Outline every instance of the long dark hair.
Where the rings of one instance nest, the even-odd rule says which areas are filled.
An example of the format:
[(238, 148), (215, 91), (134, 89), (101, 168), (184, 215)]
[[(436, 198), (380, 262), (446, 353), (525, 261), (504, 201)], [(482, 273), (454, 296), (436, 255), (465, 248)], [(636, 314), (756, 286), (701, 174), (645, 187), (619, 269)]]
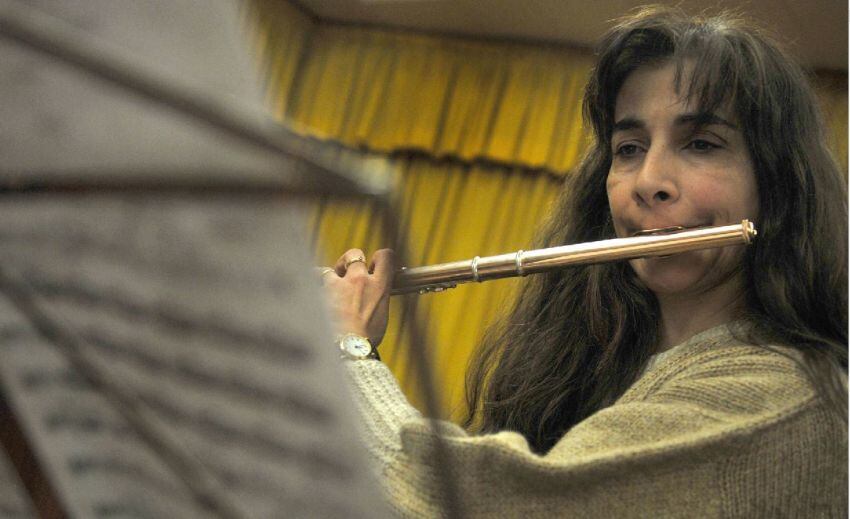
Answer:
[[(627, 76), (642, 65), (673, 62), (681, 91), (709, 114), (724, 103), (735, 111), (749, 149), (757, 179), (759, 196), (759, 238), (747, 250), (744, 262), (748, 316), (754, 326), (749, 340), (756, 344), (783, 344), (802, 352), (802, 364), (825, 399), (843, 411), (846, 405), (847, 335), (847, 209), (843, 174), (826, 146), (825, 129), (806, 75), (770, 38), (726, 15), (695, 19), (677, 9), (648, 8), (622, 21), (602, 41), (596, 66), (587, 85), (584, 102), (585, 118), (593, 128), (595, 140), (574, 175), (569, 179), (537, 245), (541, 247), (614, 238), (605, 185), (612, 158), (610, 145), (616, 96)], [(522, 433), (538, 453), (548, 451), (568, 429), (594, 412), (613, 403), (634, 382), (659, 343), (659, 308), (655, 296), (638, 282), (626, 262), (550, 272), (528, 279), (507, 319), (489, 331), (473, 359), (467, 379), (468, 427), (484, 432), (509, 429)], [(686, 64), (698, 62), (693, 74), (683, 75)]]

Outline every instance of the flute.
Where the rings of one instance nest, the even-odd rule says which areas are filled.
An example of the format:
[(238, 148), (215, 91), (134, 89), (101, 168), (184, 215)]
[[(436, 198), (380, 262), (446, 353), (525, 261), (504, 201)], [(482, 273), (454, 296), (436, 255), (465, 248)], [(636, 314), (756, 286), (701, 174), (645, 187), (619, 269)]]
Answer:
[(426, 266), (409, 268), (403, 267), (396, 273), (392, 285), (391, 294), (440, 292), (467, 282), (482, 282), (487, 280), (528, 275), (576, 265), (583, 265), (656, 256), (665, 256), (682, 252), (734, 245), (749, 245), (757, 233), (753, 223), (745, 219), (740, 224), (692, 229), (677, 227), (641, 231), (633, 237), (612, 239), (526, 251), (521, 250), (510, 253)]

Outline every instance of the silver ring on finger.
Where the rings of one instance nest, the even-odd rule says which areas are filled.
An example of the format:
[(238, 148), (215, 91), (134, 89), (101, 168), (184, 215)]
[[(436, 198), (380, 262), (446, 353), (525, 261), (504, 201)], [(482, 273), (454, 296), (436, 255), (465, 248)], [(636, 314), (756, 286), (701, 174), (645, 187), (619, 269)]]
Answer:
[(345, 262), (344, 266), (346, 270), (347, 270), (350, 265), (354, 263), (361, 262), (365, 265), (366, 264), (366, 260), (363, 256), (359, 256)]

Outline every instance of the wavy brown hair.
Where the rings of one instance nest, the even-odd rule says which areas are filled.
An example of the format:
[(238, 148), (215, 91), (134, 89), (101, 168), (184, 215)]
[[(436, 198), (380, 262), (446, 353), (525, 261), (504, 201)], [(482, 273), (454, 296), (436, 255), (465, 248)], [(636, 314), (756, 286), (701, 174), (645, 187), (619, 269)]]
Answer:
[[(616, 96), (625, 79), (638, 67), (665, 62), (675, 63), (680, 90), (709, 114), (721, 105), (734, 108), (754, 165), (759, 195), (759, 238), (746, 250), (744, 264), (748, 318), (754, 325), (750, 340), (756, 344), (783, 344), (802, 352), (802, 364), (820, 393), (846, 417), (847, 325), (847, 210), (844, 177), (828, 149), (825, 128), (806, 75), (769, 37), (726, 14), (703, 19), (688, 16), (678, 9), (649, 8), (621, 21), (603, 40), (584, 97), (584, 117), (594, 131), (594, 143), (566, 185), (536, 245), (543, 247), (614, 238), (605, 184), (612, 157), (610, 144)], [(656, 297), (638, 282), (627, 262), (619, 262), (551, 272), (529, 277), (507, 319), (489, 331), (473, 359), (467, 378), (468, 428), (484, 432), (512, 430), (522, 433), (537, 452), (547, 452), (567, 430), (596, 411), (613, 403), (637, 378), (658, 344), (660, 315)], [(684, 76), (685, 64), (697, 61), (693, 74)]]

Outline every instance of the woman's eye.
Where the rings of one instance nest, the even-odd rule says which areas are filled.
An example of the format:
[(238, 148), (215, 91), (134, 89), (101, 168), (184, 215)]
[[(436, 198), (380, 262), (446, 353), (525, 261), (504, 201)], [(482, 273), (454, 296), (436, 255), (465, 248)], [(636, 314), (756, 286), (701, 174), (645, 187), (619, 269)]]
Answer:
[(625, 145), (618, 146), (616, 150), (616, 154), (620, 156), (632, 156), (640, 152), (640, 148), (635, 144), (623, 144)]
[(709, 141), (701, 139), (695, 139), (690, 142), (687, 147), (694, 149), (695, 151), (699, 151), (703, 152), (705, 151), (709, 151), (713, 149), (719, 148), (719, 146)]

